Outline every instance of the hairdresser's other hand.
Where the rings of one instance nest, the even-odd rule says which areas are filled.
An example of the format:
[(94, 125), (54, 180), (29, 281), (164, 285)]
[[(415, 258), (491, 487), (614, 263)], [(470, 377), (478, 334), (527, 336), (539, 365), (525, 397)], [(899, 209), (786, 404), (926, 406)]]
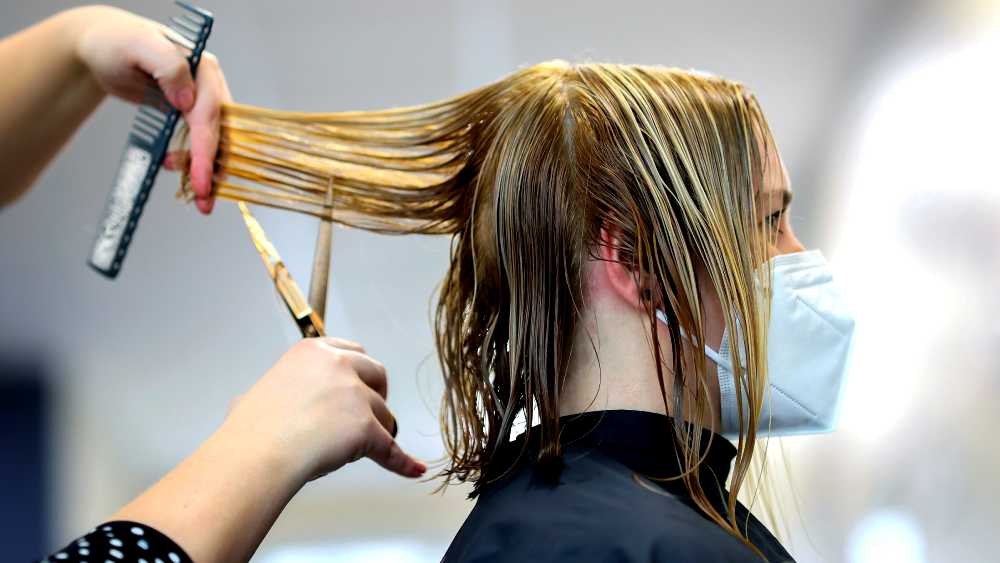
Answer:
[(342, 339), (327, 337), (302, 340), (292, 348), (244, 395), (232, 407), (220, 432), (228, 434), (228, 439), (252, 449), (274, 452), (287, 463), (286, 467), (299, 477), (303, 483), (326, 474), (366, 456), (391, 471), (407, 477), (418, 477), (425, 472), (426, 466), (402, 451), (390, 433), (395, 421), (386, 404), (387, 380), (384, 365), (367, 355), (362, 345)]
[[(211, 194), (213, 166), (218, 143), (219, 115), (220, 105), (231, 100), (229, 89), (217, 59), (210, 53), (204, 53), (197, 74), (197, 80), (192, 79), (185, 53), (164, 35), (173, 32), (163, 25), (119, 9), (106, 6), (88, 6), (71, 11), (77, 56), (90, 72), (102, 90), (112, 95), (137, 103), (141, 102), (144, 88), (155, 81), (173, 106), (181, 111), (190, 128), (190, 173), (198, 210), (209, 214), (214, 204)], [(176, 169), (178, 164), (168, 159), (167, 168)]]

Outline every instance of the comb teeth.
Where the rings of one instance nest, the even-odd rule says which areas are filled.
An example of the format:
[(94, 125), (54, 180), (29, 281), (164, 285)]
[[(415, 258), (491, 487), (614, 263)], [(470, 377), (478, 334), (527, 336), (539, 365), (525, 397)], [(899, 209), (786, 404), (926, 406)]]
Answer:
[(210, 33), (214, 19), (211, 13), (178, 0), (174, 2), (186, 12), (170, 18), (170, 25), (169, 32), (165, 34), (169, 40), (182, 48), (191, 52), (190, 59), (192, 68), (196, 68), (200, 60), (205, 43)]
[(151, 146), (159, 135), (159, 131), (157, 128), (153, 128), (143, 125), (137, 121), (133, 125), (132, 133)]
[(194, 46), (204, 41), (213, 21), (213, 17), (210, 13), (180, 1), (176, 1), (177, 5), (187, 12), (170, 18), (171, 28), (186, 41), (190, 43), (189, 49), (194, 49)]
[(180, 0), (175, 0), (175, 4), (196, 17), (202, 22), (214, 19), (213, 15), (209, 12)]
[(176, 31), (189, 40), (193, 42), (196, 41), (200, 31), (200, 25), (195, 22), (186, 16), (181, 16), (179, 17), (171, 17), (170, 19), (174, 25), (172, 26)]
[(137, 128), (142, 128), (150, 132), (157, 133), (157, 135), (159, 131), (163, 126), (165, 122), (159, 122), (150, 119), (140, 114), (136, 116), (134, 123)]
[(169, 33), (165, 33), (166, 38), (175, 44), (189, 51), (193, 51), (195, 48), (195, 43), (190, 40), (178, 31), (175, 27), (170, 27)]
[(166, 121), (167, 116), (150, 106), (139, 106), (138, 117), (141, 117), (148, 121), (156, 124), (162, 126)]
[[(167, 39), (190, 52), (189, 61), (193, 72), (199, 61), (214, 20), (211, 13), (177, 0), (176, 4), (184, 10), (182, 14), (170, 18), (170, 26), (165, 33)], [(168, 102), (159, 88), (153, 85), (146, 90), (140, 110), (134, 122), (133, 131), (138, 137), (151, 143), (157, 141), (162, 131), (169, 128), (171, 133), (177, 118), (177, 112)]]

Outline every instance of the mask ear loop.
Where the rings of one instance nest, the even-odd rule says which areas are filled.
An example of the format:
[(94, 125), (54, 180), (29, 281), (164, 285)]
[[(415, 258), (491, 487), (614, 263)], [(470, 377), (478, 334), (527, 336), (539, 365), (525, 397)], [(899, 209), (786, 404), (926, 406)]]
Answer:
[[(695, 468), (691, 468), (678, 475), (670, 477), (662, 477), (644, 476), (648, 479), (655, 481), (673, 481), (681, 479), (692, 472)], [(715, 438), (714, 433), (709, 439), (709, 443), (705, 448), (705, 453), (700, 456), (696, 466), (700, 466), (703, 461), (707, 458), (711, 442)], [(668, 326), (670, 324), (663, 310), (656, 308), (655, 311), (656, 318)], [(642, 289), (642, 299), (649, 302), (652, 298), (652, 291), (648, 288)], [(709, 393), (707, 383), (704, 381), (699, 381), (700, 389), (707, 397)], [(718, 358), (719, 354), (706, 345), (705, 346), (706, 353)], [(649, 487), (639, 479), (637, 474), (633, 474), (633, 478), (641, 485), (645, 488)], [(715, 414), (713, 405), (709, 401), (709, 414), (714, 418)], [(685, 333), (682, 327), (680, 329), (681, 335), (690, 342), (690, 339)], [(715, 477), (717, 485), (721, 487), (719, 484), (718, 478), (709, 466), (709, 469)], [(722, 492), (720, 487), (720, 497)]]
[[(718, 365), (732, 371), (732, 367), (729, 361), (722, 358), (720, 354), (705, 344), (704, 349), (705, 354)], [(656, 309), (655, 313), (658, 320), (668, 326), (670, 323), (665, 313), (660, 309)], [(679, 327), (680, 334), (690, 342), (693, 343), (682, 327)]]
[[(704, 346), (704, 352), (708, 358), (731, 373), (734, 373), (731, 366), (731, 362), (723, 358), (720, 353), (714, 350), (706, 344)], [(655, 313), (658, 320), (668, 326), (670, 325), (669, 321), (664, 311), (656, 308)], [(682, 327), (679, 327), (680, 334), (686, 339), (693, 344), (693, 343)]]

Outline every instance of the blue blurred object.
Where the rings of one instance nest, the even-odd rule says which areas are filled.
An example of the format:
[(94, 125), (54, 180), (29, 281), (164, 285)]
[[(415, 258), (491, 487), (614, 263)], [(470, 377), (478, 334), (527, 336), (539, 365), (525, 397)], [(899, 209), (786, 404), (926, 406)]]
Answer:
[(50, 470), (48, 455), (48, 414), (50, 405), (44, 370), (40, 363), (29, 360), (0, 360), (0, 453), (0, 545), (4, 545), (4, 554), (7, 561), (32, 561), (45, 553), (50, 535), (47, 492)]

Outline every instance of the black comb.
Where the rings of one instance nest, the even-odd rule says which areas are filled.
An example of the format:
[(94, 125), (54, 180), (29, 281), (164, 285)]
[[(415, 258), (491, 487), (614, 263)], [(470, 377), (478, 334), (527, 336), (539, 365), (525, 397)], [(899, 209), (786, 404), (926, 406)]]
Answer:
[[(132, 126), (105, 209), (88, 263), (100, 273), (110, 278), (117, 276), (147, 199), (165, 157), (168, 145), (180, 115), (167, 101), (159, 88), (153, 84), (146, 92)], [(212, 13), (177, 0), (176, 4), (183, 10), (180, 15), (171, 18), (170, 27), (175, 34), (166, 34), (167, 38), (190, 53), (187, 58), (192, 76), (196, 73), (207, 40), (211, 32), (214, 19)]]

